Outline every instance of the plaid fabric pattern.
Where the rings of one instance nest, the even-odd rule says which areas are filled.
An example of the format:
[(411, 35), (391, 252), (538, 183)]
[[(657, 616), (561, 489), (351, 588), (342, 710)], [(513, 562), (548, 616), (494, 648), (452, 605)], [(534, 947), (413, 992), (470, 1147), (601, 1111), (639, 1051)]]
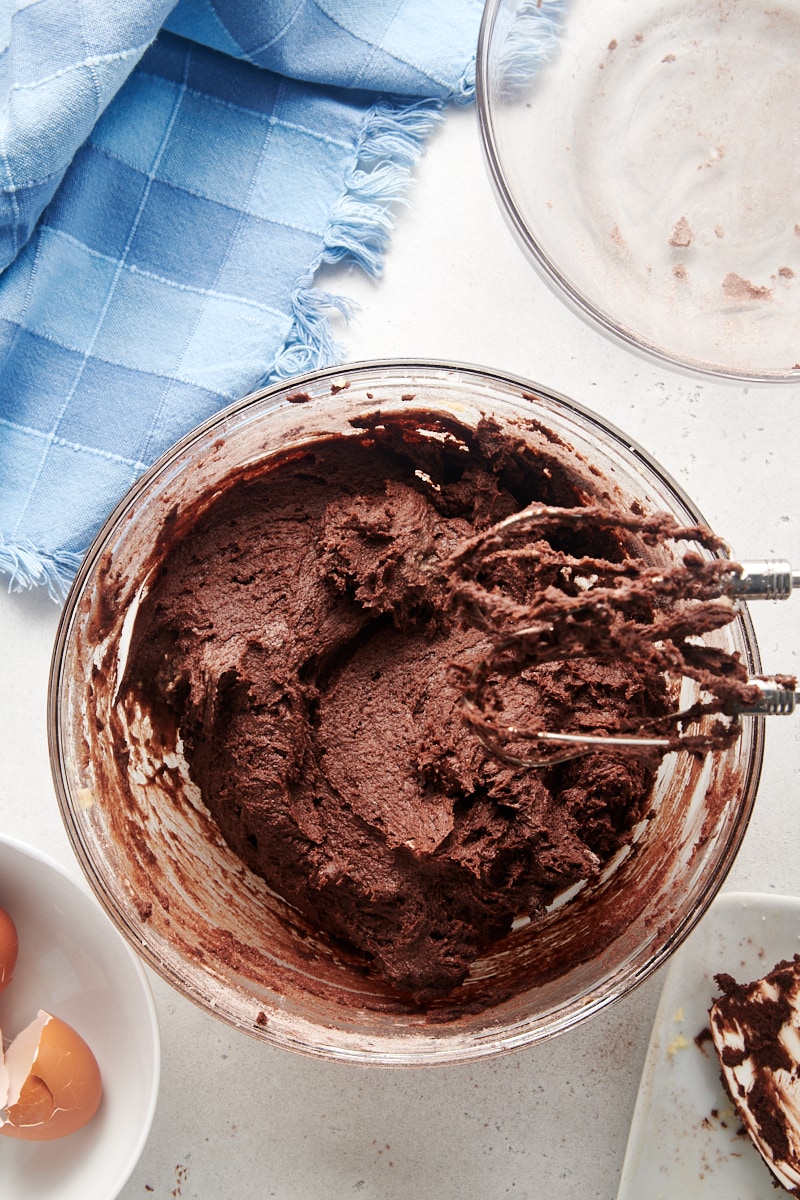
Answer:
[(308, 82), (319, 82), (352, 89), (389, 90), (408, 96), (450, 98), (458, 89), (469, 91), (471, 75), (465, 69), (474, 51), (482, 3), (457, 4), (417, 0), (389, 3), (382, 0), (359, 3), (352, 0), (317, 0), (313, 3), (300, 3), (296, 0), (272, 0), (267, 4), (244, 0), (181, 0), (164, 25), (167, 29), (264, 68)]
[(0, 92), (4, 105), (0, 149), (0, 489), (0, 566), (14, 586), (43, 583), (62, 595), (99, 524), (143, 469), (195, 423), (263, 382), (336, 360), (325, 314), (338, 301), (312, 289), (313, 275), (320, 263), (349, 256), (377, 274), (391, 229), (390, 209), (445, 99), (470, 97), (473, 53), (480, 16), (479, 0), (321, 0), (316, 1), (184, 0), (175, 8), (149, 0), (114, 7), (94, 0), (20, 0), (1, 32)]

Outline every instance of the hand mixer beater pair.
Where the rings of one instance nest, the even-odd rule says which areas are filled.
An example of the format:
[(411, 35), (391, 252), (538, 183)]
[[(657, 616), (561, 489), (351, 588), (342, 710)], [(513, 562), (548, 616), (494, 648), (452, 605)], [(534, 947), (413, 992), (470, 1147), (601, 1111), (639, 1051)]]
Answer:
[[(546, 767), (596, 750), (640, 755), (683, 748), (700, 754), (730, 744), (739, 734), (739, 719), (746, 714), (792, 714), (800, 699), (794, 676), (750, 676), (738, 657), (707, 642), (704, 637), (736, 618), (741, 601), (788, 598), (800, 585), (800, 573), (781, 560), (733, 562), (722, 540), (703, 526), (680, 526), (669, 514), (628, 512), (597, 506), (560, 508), (532, 503), (470, 539), (450, 560), (451, 599), (463, 622), (483, 632), (485, 649), (468, 671), (462, 670), (462, 716), (477, 738), (495, 756), (511, 766)], [(504, 679), (527, 678), (535, 688), (535, 669), (567, 663), (588, 658), (603, 663), (643, 663), (694, 694), (665, 713), (639, 720), (633, 717), (612, 733), (598, 726), (576, 730), (535, 727), (505, 717), (497, 692)], [(583, 531), (625, 537), (655, 551), (611, 558), (580, 551)], [(658, 553), (667, 544), (689, 543), (682, 555)], [(522, 590), (497, 583), (508, 578), (526, 580)]]

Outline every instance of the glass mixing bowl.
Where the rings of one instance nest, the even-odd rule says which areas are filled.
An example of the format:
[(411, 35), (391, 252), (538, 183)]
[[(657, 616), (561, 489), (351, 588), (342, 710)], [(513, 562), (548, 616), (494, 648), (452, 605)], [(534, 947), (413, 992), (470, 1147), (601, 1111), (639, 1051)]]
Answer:
[(796, 149), (796, 99), (800, 85), (800, 4), (785, 0), (766, 6), (750, 0), (606, 0), (487, 0), (480, 34), (477, 71), (478, 114), (486, 160), (499, 203), (528, 257), (555, 293), (590, 323), (631, 350), (694, 373), (741, 381), (796, 382), (800, 376), (800, 214), (800, 161)]
[[(431, 414), (472, 429), (485, 413), (522, 443), (557, 452), (571, 475), (591, 493), (651, 511), (668, 510), (683, 524), (702, 520), (692, 503), (645, 452), (592, 413), (571, 401), (525, 381), (466, 366), (401, 361), (359, 364), (315, 373), (246, 397), (188, 435), (143, 475), (107, 521), (87, 555), (66, 603), (55, 646), (49, 695), (51, 760), (60, 807), (75, 854), (110, 918), (150, 966), (180, 992), (231, 1025), (267, 1042), (328, 1058), (382, 1064), (434, 1064), (496, 1054), (566, 1030), (627, 993), (667, 958), (698, 920), (721, 885), (745, 831), (757, 788), (763, 749), (763, 719), (744, 719), (742, 736), (731, 748), (700, 761), (675, 753), (661, 764), (650, 812), (633, 841), (590, 885), (557, 901), (543, 918), (517, 928), (483, 955), (454, 995), (445, 1020), (387, 1000), (386, 991), (246, 868), (224, 842), (178, 754), (164, 756), (147, 714), (123, 712), (117, 690), (141, 596), (176, 536), (190, 504), (207, 501), (233, 473), (267, 470), (273, 458), (327, 437), (364, 438), (368, 414), (417, 413), (422, 427)], [(714, 639), (757, 673), (760, 659), (745, 607)]]

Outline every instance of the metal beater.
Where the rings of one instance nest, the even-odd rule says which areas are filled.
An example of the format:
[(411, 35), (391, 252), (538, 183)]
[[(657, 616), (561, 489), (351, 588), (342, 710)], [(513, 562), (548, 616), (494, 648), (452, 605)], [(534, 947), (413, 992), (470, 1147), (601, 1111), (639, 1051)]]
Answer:
[[(462, 705), (463, 718), (486, 749), (510, 766), (547, 767), (600, 749), (624, 753), (685, 748), (700, 752), (713, 747), (714, 737), (687, 733), (687, 728), (709, 713), (723, 713), (735, 723), (742, 715), (789, 715), (800, 703), (797, 680), (790, 676), (742, 676), (740, 669), (732, 687), (723, 677), (730, 664), (685, 633), (687, 606), (708, 632), (733, 620), (739, 601), (787, 599), (800, 585), (800, 573), (783, 560), (733, 562), (727, 557), (706, 558), (690, 549), (677, 565), (649, 565), (639, 559), (612, 561), (585, 555), (575, 557), (552, 548), (546, 535), (554, 530), (578, 531), (589, 522), (596, 529), (627, 530), (649, 545), (665, 541), (695, 542), (713, 551), (728, 550), (721, 538), (701, 526), (681, 526), (666, 514), (626, 513), (597, 506), (564, 508), (533, 504), (470, 539), (451, 559), (453, 602), (465, 621), (488, 634), (492, 647), (465, 678)], [(709, 702), (697, 702), (623, 734), (570, 732), (528, 727), (499, 721), (486, 704), (486, 687), (491, 676), (518, 674), (532, 666), (579, 658), (620, 659), (646, 643), (653, 662), (668, 674), (699, 679), (704, 658), (720, 673), (720, 692)], [(507, 565), (520, 565), (545, 582), (542, 595), (525, 605), (479, 581)], [(539, 747), (535, 754), (510, 752), (508, 746), (522, 741)], [(672, 732), (647, 734), (647, 724), (668, 724)], [(636, 610), (646, 596), (654, 607), (644, 618)]]

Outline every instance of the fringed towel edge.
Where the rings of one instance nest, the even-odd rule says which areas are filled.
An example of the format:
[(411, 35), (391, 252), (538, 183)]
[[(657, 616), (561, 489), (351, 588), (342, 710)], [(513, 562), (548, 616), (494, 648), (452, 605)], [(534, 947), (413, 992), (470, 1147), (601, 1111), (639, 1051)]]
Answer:
[(443, 118), (444, 102), (437, 100), (411, 101), (386, 97), (376, 102), (365, 116), (343, 193), (325, 229), (321, 253), (296, 283), (293, 296), (292, 326), (288, 337), (271, 370), (264, 377), (261, 385), (341, 362), (345, 351), (332, 334), (330, 316), (337, 311), (349, 319), (356, 306), (350, 299), (317, 289), (312, 284), (320, 266), (351, 263), (373, 278), (380, 277), (394, 227), (393, 209), (404, 202), (413, 166), (423, 152), (427, 137)]
[(0, 543), (0, 574), (8, 575), (8, 592), (18, 592), (35, 587), (46, 587), (49, 595), (57, 603), (62, 602), (83, 559), (83, 554), (64, 551), (58, 554), (49, 554), (31, 545)]
[(495, 85), (506, 96), (513, 96), (529, 87), (533, 77), (555, 53), (562, 36), (568, 0), (525, 0), (516, 13), (512, 27), (504, 41), (497, 65), (498, 77)]

